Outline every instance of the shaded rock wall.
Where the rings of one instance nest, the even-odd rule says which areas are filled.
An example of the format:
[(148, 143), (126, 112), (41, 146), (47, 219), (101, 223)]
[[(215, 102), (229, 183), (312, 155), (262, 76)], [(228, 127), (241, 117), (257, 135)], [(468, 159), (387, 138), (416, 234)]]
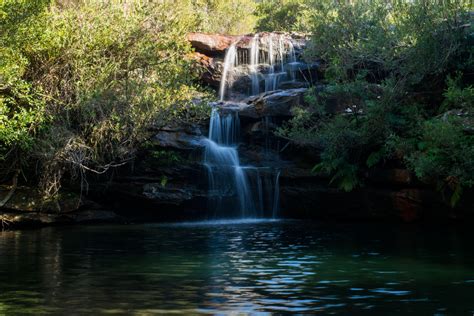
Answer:
[[(257, 105), (250, 101), (243, 104), (231, 104), (227, 107), (223, 106), (223, 111), (240, 111), (242, 135), (240, 150), (242, 162), (258, 166), (267, 166), (280, 169), (280, 192), (281, 204), (279, 216), (289, 218), (305, 218), (339, 220), (385, 220), (398, 221), (441, 220), (463, 218), (472, 218), (472, 199), (452, 210), (434, 189), (421, 183), (407, 170), (395, 165), (373, 171), (366, 175), (365, 186), (348, 193), (329, 185), (330, 179), (327, 174), (315, 173), (311, 171), (318, 158), (318, 152), (316, 148), (297, 147), (273, 135), (275, 128), (288, 119), (291, 108), (281, 111), (275, 112), (263, 107), (260, 113), (273, 113), (271, 123), (264, 120), (269, 116), (247, 115), (248, 108), (253, 108)], [(169, 130), (161, 131), (153, 138), (153, 146), (143, 151), (136, 161), (133, 169), (125, 170), (105, 186), (102, 182), (95, 187), (93, 196), (101, 201), (109, 201), (121, 216), (163, 220), (185, 220), (213, 218), (216, 214), (210, 213), (207, 206), (208, 191), (207, 172), (202, 163), (203, 147), (200, 140), (206, 132), (206, 126), (202, 126), (197, 133), (194, 129)], [(178, 157), (177, 162), (167, 166), (153, 158), (153, 153), (165, 149), (172, 152)], [(295, 106), (301, 106), (299, 94), (295, 94), (293, 102), (283, 102)], [(263, 95), (254, 100), (261, 100), (267, 97)]]

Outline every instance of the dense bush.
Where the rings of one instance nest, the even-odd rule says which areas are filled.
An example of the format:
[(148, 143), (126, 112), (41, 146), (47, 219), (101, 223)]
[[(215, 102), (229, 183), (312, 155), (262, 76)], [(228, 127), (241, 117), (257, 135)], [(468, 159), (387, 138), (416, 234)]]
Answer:
[(33, 44), (37, 41), (36, 34), (24, 31), (32, 27), (36, 17), (42, 17), (45, 9), (48, 5), (48, 1), (3, 1), (0, 6), (0, 167), (0, 172), (4, 177), (17, 172), (27, 161), (35, 143), (35, 136), (49, 119), (46, 113), (46, 100), (43, 96), (42, 89), (27, 78), (28, 74), (29, 61), (24, 51), (31, 49)]
[[(55, 196), (61, 184), (62, 176), (66, 173), (83, 178), (86, 172), (102, 173), (129, 160), (138, 144), (148, 137), (149, 126), (158, 126), (182, 119), (191, 120), (207, 116), (207, 110), (193, 104), (191, 100), (196, 94), (192, 62), (186, 57), (191, 49), (185, 38), (188, 31), (196, 25), (195, 18), (186, 6), (175, 6), (172, 2), (140, 4), (123, 4), (119, 2), (78, 2), (26, 1), (8, 0), (0, 4), (1, 27), (0, 42), (0, 156), (1, 174), (5, 181), (19, 170), (24, 171), (28, 181), (38, 180), (46, 196)], [(33, 166), (37, 173), (25, 171)]]
[(5, 0), (0, 3), (0, 176), (2, 183), (23, 173), (23, 179), (32, 184), (38, 183), (46, 198), (56, 196), (66, 173), (85, 182), (86, 173), (103, 173), (130, 160), (137, 148), (149, 135), (149, 128), (204, 119), (209, 115), (206, 103), (196, 103), (191, 101), (198, 96), (206, 98), (211, 96), (196, 84), (198, 69), (188, 57), (191, 49), (185, 35), (191, 31), (234, 33), (251, 32), (255, 23), (255, 2), (251, 0), (147, 1), (26, 0)]
[[(279, 134), (301, 143), (313, 145), (321, 151), (321, 160), (316, 169), (331, 173), (334, 181), (347, 191), (362, 183), (365, 170), (388, 161), (401, 159), (422, 180), (436, 184), (441, 188), (448, 188), (454, 205), (463, 187), (472, 187), (474, 178), (473, 159), (473, 137), (466, 129), (466, 123), (472, 127), (473, 103), (472, 93), (473, 53), (473, 27), (468, 5), (458, 2), (454, 4), (406, 3), (389, 3), (381, 1), (369, 4), (361, 2), (334, 5), (330, 2), (321, 2), (313, 12), (313, 38), (305, 54), (309, 61), (322, 60), (325, 70), (324, 89), (312, 89), (306, 98), (312, 107), (299, 110), (299, 114), (286, 126), (280, 130)], [(343, 108), (343, 113), (335, 115), (325, 110), (336, 105)], [(445, 114), (447, 110), (459, 110), (456, 115)]]
[(195, 30), (198, 31), (211, 33), (232, 34), (239, 35), (253, 32), (255, 24), (257, 19), (255, 15), (256, 4), (254, 0), (187, 0), (191, 6), (192, 13), (196, 20), (196, 25)]
[(263, 0), (258, 3), (256, 13), (258, 20), (256, 27), (258, 31), (300, 31), (305, 32), (310, 30), (310, 17), (315, 7), (312, 3), (312, 0)]

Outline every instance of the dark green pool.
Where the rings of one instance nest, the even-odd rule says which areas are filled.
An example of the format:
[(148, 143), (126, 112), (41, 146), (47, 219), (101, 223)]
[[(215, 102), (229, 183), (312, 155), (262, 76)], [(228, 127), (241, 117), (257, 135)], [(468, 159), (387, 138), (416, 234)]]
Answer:
[(245, 313), (272, 312), (311, 313), (353, 315), (473, 315), (474, 308), (474, 234), (462, 228), (423, 228), (408, 226), (366, 225), (356, 224), (346, 225), (307, 223), (296, 221), (269, 221), (262, 222), (162, 225), (98, 226), (51, 228), (38, 230), (6, 232), (0, 233), (0, 315), (49, 314), (74, 315), (121, 314), (144, 315), (179, 313), (190, 314), (200, 313), (223, 314), (239, 311)]

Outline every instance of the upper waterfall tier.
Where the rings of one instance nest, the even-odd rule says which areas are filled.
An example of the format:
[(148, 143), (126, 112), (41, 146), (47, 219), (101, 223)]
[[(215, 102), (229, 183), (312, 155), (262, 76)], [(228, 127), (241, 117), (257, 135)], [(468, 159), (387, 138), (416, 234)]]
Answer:
[(245, 85), (245, 81), (250, 81), (246, 90), (246, 95), (256, 95), (262, 92), (266, 92), (276, 90), (282, 81), (295, 81), (297, 69), (305, 64), (298, 61), (295, 45), (292, 38), (285, 34), (264, 33), (260, 34), (255, 34), (250, 41), (250, 45), (245, 45), (248, 41), (247, 37), (237, 39), (227, 48), (224, 60), (219, 92), (220, 101), (231, 99), (229, 96), (236, 85), (240, 85), (240, 91)]
[(301, 57), (307, 41), (306, 37), (300, 34), (286, 33), (265, 33), (236, 36), (217, 35), (196, 33), (189, 34), (188, 39), (196, 51), (193, 56), (206, 69), (201, 76), (201, 80), (213, 87), (218, 88), (219, 96), (221, 101), (238, 101), (250, 96), (254, 96), (266, 92), (282, 89), (300, 88), (309, 86), (318, 76), (317, 72), (318, 64), (306, 64)]

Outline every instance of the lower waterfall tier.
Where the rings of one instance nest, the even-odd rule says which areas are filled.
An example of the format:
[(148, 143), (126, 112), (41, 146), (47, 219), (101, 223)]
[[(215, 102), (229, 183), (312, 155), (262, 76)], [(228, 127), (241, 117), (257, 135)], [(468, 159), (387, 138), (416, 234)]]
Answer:
[(240, 124), (237, 112), (232, 112), (221, 115), (218, 109), (214, 108), (211, 116), (209, 132), (209, 138), (205, 140), (205, 146), (203, 162), (207, 170), (209, 190), (209, 208), (215, 217), (236, 217), (247, 218), (268, 217), (275, 218), (277, 214), (279, 201), (279, 172), (269, 168), (260, 168), (252, 166), (242, 166), (239, 159), (237, 139), (240, 132)]

